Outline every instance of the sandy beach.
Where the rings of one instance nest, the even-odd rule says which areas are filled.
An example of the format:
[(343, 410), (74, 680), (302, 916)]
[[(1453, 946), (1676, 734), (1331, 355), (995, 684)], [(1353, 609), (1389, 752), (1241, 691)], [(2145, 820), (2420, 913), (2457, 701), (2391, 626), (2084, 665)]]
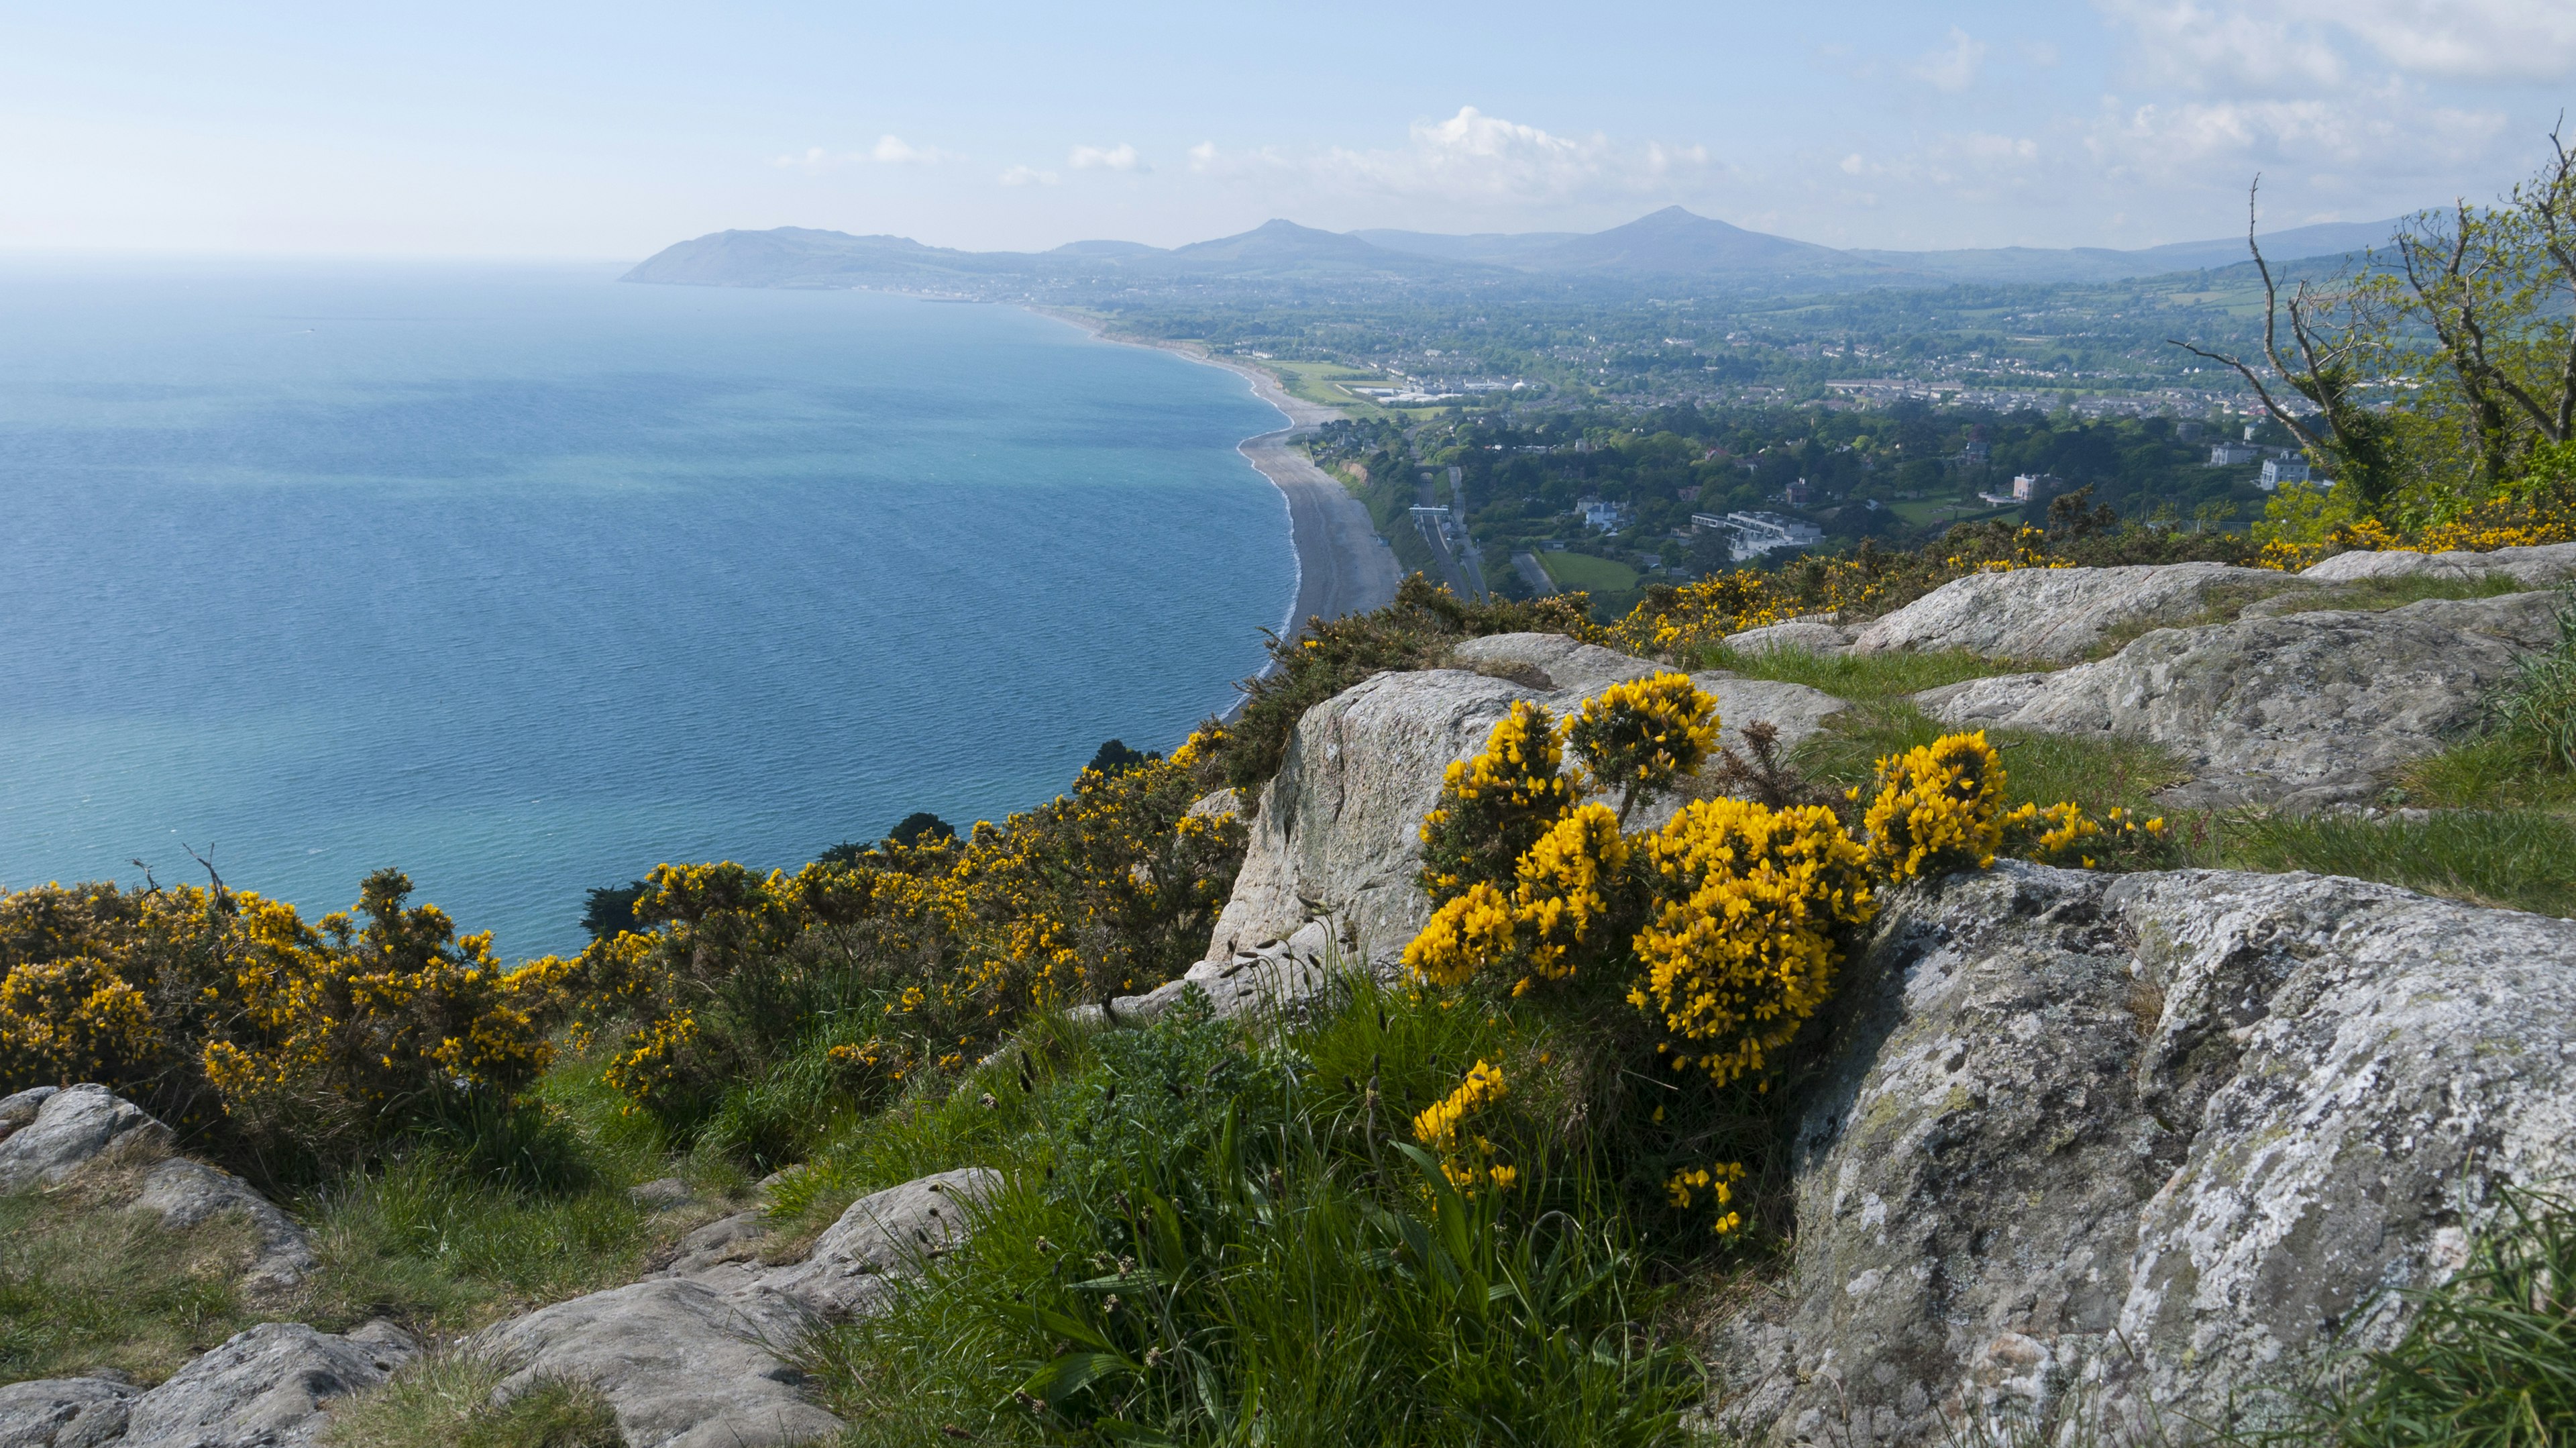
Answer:
[(1274, 376), (1254, 366), (1210, 356), (1195, 345), (1108, 335), (1096, 319), (1051, 308), (1030, 309), (1076, 326), (1105, 341), (1158, 348), (1244, 377), (1256, 395), (1286, 416), (1290, 426), (1244, 440), (1238, 450), (1279, 490), (1288, 505), (1298, 574), (1296, 597), (1280, 632), (1291, 639), (1313, 618), (1331, 619), (1380, 607), (1392, 601), (1401, 576), (1391, 548), (1377, 535), (1367, 509), (1335, 480), (1290, 444), (1341, 415), (1338, 410), (1290, 396)]

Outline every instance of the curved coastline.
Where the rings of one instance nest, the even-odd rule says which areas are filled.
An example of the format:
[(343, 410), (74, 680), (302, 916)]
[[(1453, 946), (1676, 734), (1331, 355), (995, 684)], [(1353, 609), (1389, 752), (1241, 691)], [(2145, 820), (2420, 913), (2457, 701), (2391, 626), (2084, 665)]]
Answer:
[(1243, 377), (1255, 395), (1280, 413), (1289, 426), (1245, 438), (1237, 451), (1279, 491), (1288, 510), (1297, 583), (1291, 606), (1278, 634), (1284, 639), (1294, 639), (1313, 618), (1328, 620), (1381, 607), (1392, 601), (1401, 577), (1391, 548), (1380, 539), (1366, 508), (1341, 485), (1289, 444), (1343, 415), (1338, 410), (1291, 396), (1271, 374), (1251, 366), (1211, 356), (1195, 345), (1111, 335), (1098, 319), (1054, 308), (1030, 306), (1028, 310), (1073, 325), (1098, 340), (1165, 351)]

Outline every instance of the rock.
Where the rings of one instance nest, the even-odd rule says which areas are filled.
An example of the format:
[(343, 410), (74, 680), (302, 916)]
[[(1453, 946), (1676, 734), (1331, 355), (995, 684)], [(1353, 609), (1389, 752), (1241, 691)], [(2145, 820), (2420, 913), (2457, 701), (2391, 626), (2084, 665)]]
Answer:
[(1206, 995), (1218, 1019), (1257, 1014), (1274, 1016), (1293, 1013), (1326, 996), (1335, 977), (1361, 968), (1355, 954), (1344, 951), (1322, 920), (1305, 923), (1285, 941), (1273, 942), (1223, 961), (1207, 960), (1197, 963), (1182, 977), (1141, 995), (1124, 997), (1073, 1014), (1098, 1024), (1137, 1025), (1160, 1017), (1194, 989)]
[(2419, 576), (2468, 579), (2501, 573), (2533, 587), (2547, 587), (2576, 577), (2576, 543), (2562, 544), (2505, 548), (2483, 553), (2457, 551), (2428, 554), (2400, 551), (2343, 553), (2306, 569), (2300, 576), (2313, 581), (2332, 583)]
[(630, 1200), (645, 1211), (657, 1213), (671, 1211), (691, 1205), (696, 1201), (696, 1195), (682, 1178), (667, 1177), (643, 1183), (629, 1189)]
[(61, 1088), (51, 1086), (38, 1086), (0, 1097), (0, 1141), (34, 1121), (43, 1103)]
[(1863, 655), (1894, 651), (1962, 650), (1990, 657), (2068, 663), (2090, 656), (2120, 632), (2144, 625), (2183, 623), (2263, 597), (2308, 586), (2298, 578), (2273, 570), (2192, 563), (2176, 565), (2016, 570), (1958, 578), (1861, 630), (1850, 650)]
[(758, 1255), (759, 1244), (770, 1235), (770, 1227), (761, 1210), (751, 1210), (727, 1216), (690, 1231), (676, 1245), (672, 1262), (655, 1276), (699, 1276), (723, 1264), (753, 1261)]
[(2162, 744), (2205, 777), (2172, 803), (2200, 805), (2246, 800), (2327, 803), (2375, 793), (2377, 778), (2400, 762), (2442, 749), (2479, 720), (2488, 691), (2513, 677), (2519, 657), (2558, 638), (2556, 594), (2527, 593), (2480, 600), (2431, 600), (2381, 612), (2317, 611), (2146, 634), (2109, 659), (2054, 672), (1978, 679), (1924, 692), (1916, 700), (1933, 717), (1956, 727), (2003, 727), (2069, 734), (2110, 734)]
[(2385, 1346), (2403, 1329), (2406, 1290), (2441, 1280), (2495, 1211), (2500, 1185), (2563, 1181), (2576, 1152), (2576, 922), (2465, 906), (2341, 878), (2193, 871), (2106, 877), (2010, 862), (1894, 894), (1825, 1024), (1826, 1072), (1798, 1105), (1794, 1152), (1799, 1226), (1794, 1274), (1783, 1304), (1737, 1322), (1719, 1346), (1733, 1427), (1778, 1443), (1933, 1443), (1967, 1415), (2043, 1414), (2079, 1391), (2108, 1441), (2146, 1418), (2219, 1424), (2339, 1348)]
[[(168, 1127), (99, 1084), (81, 1084), (42, 1096), (32, 1119), (0, 1141), (0, 1191), (13, 1191), (58, 1183), (75, 1171), (101, 1158), (136, 1159), (167, 1152), (173, 1139)], [(31, 1091), (8, 1098), (11, 1103), (22, 1103)]]
[(301, 1323), (266, 1323), (248, 1329), (194, 1361), (132, 1403), (121, 1448), (297, 1448), (317, 1442), (328, 1421), (324, 1405), (332, 1399), (380, 1384), (417, 1349), (397, 1332), (380, 1323), (346, 1336), (323, 1334)]
[(300, 1224), (250, 1186), (232, 1174), (190, 1159), (173, 1157), (153, 1168), (133, 1208), (156, 1213), (167, 1228), (188, 1229), (223, 1213), (238, 1212), (252, 1224), (258, 1236), (258, 1253), (243, 1283), (253, 1291), (273, 1291), (295, 1285), (316, 1266), (308, 1236)]
[(769, 1448), (836, 1436), (841, 1421), (800, 1394), (802, 1375), (779, 1356), (808, 1322), (805, 1313), (786, 1297), (754, 1288), (728, 1294), (686, 1277), (645, 1281), (555, 1304), (483, 1333), (477, 1346), (513, 1369), (495, 1391), (502, 1402), (548, 1380), (574, 1380), (594, 1385), (611, 1405), (624, 1440), (635, 1448)]
[(98, 1448), (124, 1435), (136, 1388), (96, 1376), (64, 1379), (26, 1381), (0, 1386), (0, 1448)]
[[(1467, 668), (1380, 674), (1307, 711), (1291, 736), (1281, 770), (1261, 791), (1245, 859), (1206, 956), (1220, 970), (1324, 917), (1357, 942), (1354, 957), (1386, 970), (1428, 917), (1428, 903), (1415, 885), (1421, 818), (1435, 803), (1447, 764), (1475, 754), (1515, 700), (1534, 699), (1561, 713), (1612, 683), (1657, 672), (1656, 665), (1554, 634), (1513, 634), (1471, 640), (1452, 653)], [(1814, 732), (1843, 702), (1805, 686), (1703, 673), (1692, 680), (1717, 698), (1727, 744), (1739, 744), (1741, 726), (1760, 718), (1774, 723), (1790, 747)]]
[(1240, 815), (1242, 807), (1240, 797), (1235, 789), (1229, 787), (1216, 790), (1193, 801), (1185, 813), (1189, 817)]
[(1724, 638), (1724, 645), (1740, 653), (1755, 653), (1782, 650), (1802, 651), (1824, 655), (1847, 653), (1854, 639), (1853, 633), (1837, 624), (1818, 619), (1802, 618), (1741, 631)]
[(864, 1197), (850, 1206), (818, 1239), (807, 1261), (763, 1274), (761, 1286), (793, 1300), (818, 1317), (838, 1320), (867, 1313), (881, 1301), (887, 1279), (916, 1270), (923, 1261), (952, 1250), (972, 1229), (971, 1212), (1002, 1186), (1001, 1174), (984, 1168), (964, 1168), (918, 1179)]

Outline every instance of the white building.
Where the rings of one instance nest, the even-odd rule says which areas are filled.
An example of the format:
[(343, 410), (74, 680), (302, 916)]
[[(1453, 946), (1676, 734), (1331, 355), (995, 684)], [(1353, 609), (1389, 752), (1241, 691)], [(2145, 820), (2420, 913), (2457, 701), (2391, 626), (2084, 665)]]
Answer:
[(1627, 526), (1633, 512), (1627, 505), (1596, 500), (1585, 500), (1579, 507), (1586, 526), (1597, 531), (1612, 532)]
[(2207, 465), (2213, 467), (2238, 466), (2253, 462), (2258, 458), (2260, 450), (2250, 443), (2223, 441), (2212, 445)]
[(2303, 460), (2277, 458), (2263, 463), (2259, 486), (2266, 491), (2273, 491), (2283, 482), (2313, 482), (2311, 465)]
[(1744, 562), (1774, 550), (1812, 546), (1823, 541), (1823, 531), (1814, 525), (1771, 513), (1738, 511), (1725, 514), (1697, 513), (1692, 515), (1693, 530), (1712, 529), (1728, 533), (1731, 561)]

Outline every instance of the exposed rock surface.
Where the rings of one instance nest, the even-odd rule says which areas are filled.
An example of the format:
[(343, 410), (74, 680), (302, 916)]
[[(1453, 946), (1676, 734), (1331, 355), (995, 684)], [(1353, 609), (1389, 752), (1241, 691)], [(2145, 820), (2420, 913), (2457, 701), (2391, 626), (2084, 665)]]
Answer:
[(1894, 896), (1866, 955), (1849, 970), (1829, 1042), (1829, 1074), (1804, 1102), (1798, 1132), (1798, 1257), (1787, 1302), (1722, 1338), (1736, 1424), (1781, 1442), (1932, 1442), (1964, 1413), (2041, 1413), (2075, 1390), (2134, 1423), (2150, 1401), (2172, 1422), (2262, 1406), (2262, 1390), (2335, 1344), (2385, 1344), (2402, 1325), (2392, 1288), (2426, 1285), (2458, 1265), (2504, 1184), (2563, 1181), (2576, 1150), (2576, 922), (2452, 904), (2346, 879), (2195, 872), (2107, 877), (2008, 863)]
[(172, 1157), (153, 1168), (133, 1206), (157, 1214), (165, 1226), (185, 1230), (227, 1212), (243, 1215), (257, 1232), (258, 1252), (243, 1282), (253, 1291), (273, 1291), (295, 1285), (314, 1268), (315, 1259), (308, 1237), (301, 1225), (245, 1182), (223, 1170), (183, 1157)]
[(131, 1403), (120, 1448), (299, 1448), (317, 1441), (327, 1423), (326, 1404), (331, 1400), (381, 1383), (417, 1350), (401, 1333), (379, 1322), (345, 1336), (325, 1334), (299, 1323), (266, 1323), (248, 1329), (193, 1362)]
[(95, 1376), (20, 1382), (0, 1387), (0, 1448), (98, 1448), (123, 1436), (132, 1403), (140, 1391), (128, 1385)]
[(2485, 553), (2453, 552), (2426, 554), (2400, 551), (2343, 553), (2306, 569), (2301, 577), (2328, 583), (2421, 576), (2468, 579), (2502, 573), (2534, 588), (2554, 585), (2576, 577), (2576, 543), (2504, 548)]
[(1816, 618), (1802, 618), (1746, 630), (1727, 636), (1723, 643), (1742, 654), (1786, 650), (1831, 655), (1847, 652), (1854, 640), (1853, 632), (1836, 623)]
[(1853, 653), (1960, 650), (1987, 656), (2061, 663), (2084, 659), (2125, 630), (2197, 619), (2214, 610), (2310, 585), (2282, 572), (2209, 563), (2175, 565), (2018, 570), (1961, 577), (1865, 627), (1851, 643)]
[(1924, 692), (1916, 699), (1932, 716), (1957, 727), (1999, 726), (2071, 734), (2110, 734), (2164, 744), (2204, 777), (2174, 802), (2206, 805), (2246, 799), (2325, 804), (2373, 793), (2377, 778), (2400, 762), (2441, 749), (2478, 721), (2486, 693), (2512, 676), (2519, 656), (2557, 640), (2557, 594), (2534, 592), (2478, 600), (2430, 600), (2387, 611), (2326, 610), (2149, 633), (2108, 659), (2050, 673), (1983, 678)]
[[(1532, 699), (1563, 712), (1615, 682), (1656, 672), (1655, 664), (1551, 634), (1512, 634), (1473, 640), (1453, 652), (1462, 668), (1378, 675), (1309, 710), (1291, 735), (1282, 769), (1262, 790), (1246, 857), (1206, 957), (1220, 970), (1322, 918), (1358, 944), (1354, 954), (1382, 967), (1399, 955), (1429, 913), (1415, 882), (1420, 822), (1436, 799), (1447, 764), (1474, 754), (1515, 700)], [(1742, 724), (1768, 719), (1791, 745), (1813, 733), (1843, 702), (1805, 686), (1706, 673), (1692, 679), (1717, 699), (1727, 744), (1739, 743)]]
[(97, 1084), (81, 1084), (66, 1089), (19, 1093), (0, 1103), (0, 1120), (25, 1113), (26, 1098), (37, 1097), (35, 1114), (0, 1141), (0, 1191), (13, 1191), (59, 1183), (75, 1171), (103, 1157), (166, 1152), (173, 1138), (169, 1128), (139, 1107)]
[(832, 1436), (842, 1427), (837, 1418), (801, 1396), (801, 1375), (781, 1357), (793, 1340), (820, 1320), (842, 1320), (882, 1310), (892, 1280), (956, 1246), (972, 1228), (971, 1211), (1001, 1185), (996, 1171), (969, 1168), (922, 1178), (861, 1198), (817, 1239), (807, 1260), (786, 1266), (763, 1267), (756, 1254), (769, 1229), (755, 1212), (726, 1217), (689, 1235), (672, 1265), (644, 1281), (555, 1304), (487, 1331), (479, 1344), (514, 1370), (498, 1391), (505, 1400), (546, 1379), (576, 1379), (596, 1386), (614, 1409), (627, 1442), (640, 1448), (761, 1448)]

